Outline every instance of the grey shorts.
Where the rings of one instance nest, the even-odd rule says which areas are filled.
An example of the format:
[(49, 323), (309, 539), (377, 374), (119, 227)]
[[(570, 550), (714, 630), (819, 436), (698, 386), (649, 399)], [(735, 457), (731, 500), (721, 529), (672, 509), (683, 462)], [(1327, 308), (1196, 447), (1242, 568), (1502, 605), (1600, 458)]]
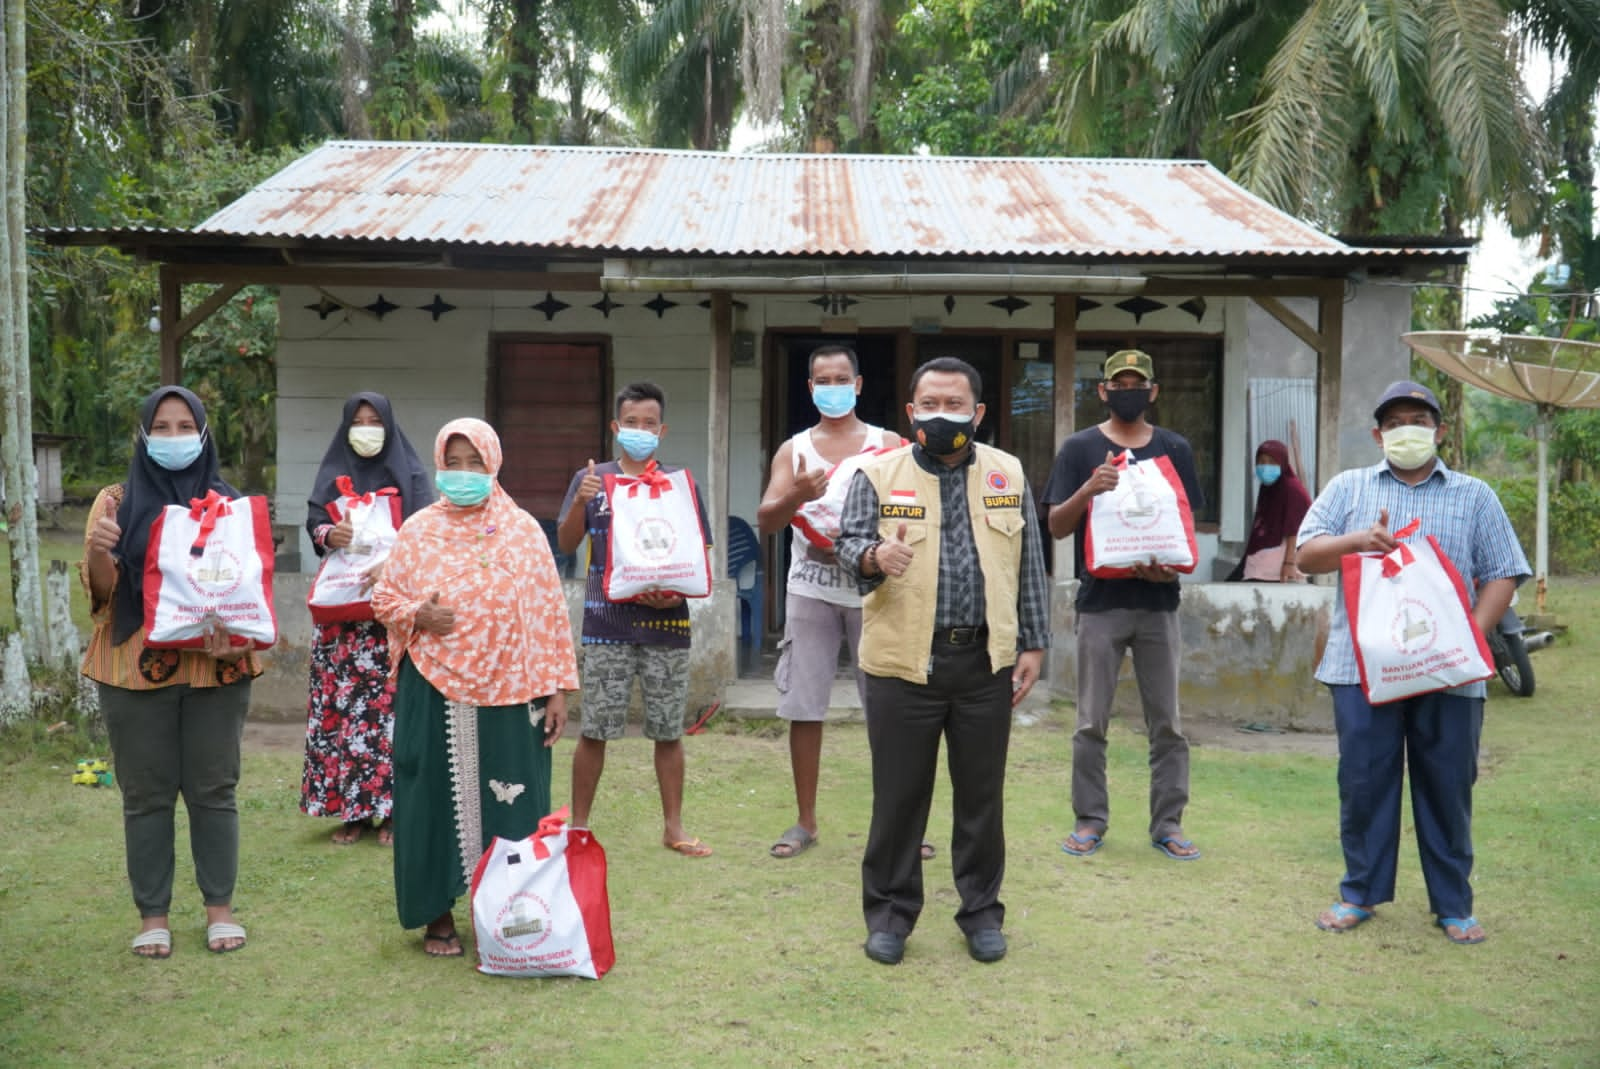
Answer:
[(653, 741), (674, 741), (683, 735), (690, 671), (690, 649), (628, 644), (593, 644), (583, 646), (582, 672), (581, 734), (586, 738), (608, 741), (623, 737), (635, 678), (640, 681), (644, 710), (643, 734)]
[[(780, 658), (775, 670), (774, 683), (780, 694), (777, 713), (780, 718), (791, 721), (824, 721), (830, 703), (831, 689), (837, 674), (840, 645), (844, 643), (852, 663), (856, 663), (862, 624), (862, 610), (858, 607), (843, 607), (815, 598), (791, 595), (786, 600), (784, 636), (780, 644)], [(864, 677), (858, 668), (856, 673), (858, 693), (864, 690)]]

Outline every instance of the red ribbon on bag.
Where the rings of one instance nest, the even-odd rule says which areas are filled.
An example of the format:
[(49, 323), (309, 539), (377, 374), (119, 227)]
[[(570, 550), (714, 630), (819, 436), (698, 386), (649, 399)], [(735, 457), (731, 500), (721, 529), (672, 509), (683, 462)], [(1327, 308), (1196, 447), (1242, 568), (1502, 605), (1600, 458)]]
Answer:
[(558, 810), (542, 818), (532, 838), (535, 857), (540, 860), (548, 859), (551, 855), (550, 849), (542, 840), (561, 833), (570, 811), (568, 806), (563, 806)]
[(341, 499), (350, 499), (365, 505), (371, 505), (377, 496), (392, 496), (398, 493), (396, 487), (386, 487), (363, 494), (356, 493), (351, 477), (347, 475), (341, 475), (336, 478), (336, 487), (341, 495)]
[(651, 499), (658, 499), (663, 492), (672, 490), (671, 480), (664, 474), (660, 472), (656, 461), (651, 459), (639, 476), (629, 477), (631, 481), (627, 488), (629, 497), (636, 497), (641, 487), (649, 487)]
[[(1403, 543), (1383, 558), (1381, 569), (1384, 578), (1393, 579), (1401, 570), (1415, 561), (1415, 555), (1409, 546)], [(1411, 522), (1393, 533), (1396, 539), (1406, 538), (1417, 533), (1420, 528), (1420, 518), (1414, 518)]]
[(204, 498), (195, 498), (190, 500), (190, 518), (199, 521), (199, 533), (189, 552), (192, 557), (202, 557), (207, 542), (219, 519), (231, 513), (227, 499), (214, 489), (210, 489)]

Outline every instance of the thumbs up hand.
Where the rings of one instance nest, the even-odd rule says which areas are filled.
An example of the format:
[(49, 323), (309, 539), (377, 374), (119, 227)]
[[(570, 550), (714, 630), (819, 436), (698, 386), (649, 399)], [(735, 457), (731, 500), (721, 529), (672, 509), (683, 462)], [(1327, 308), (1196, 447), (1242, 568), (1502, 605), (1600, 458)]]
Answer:
[(108, 494), (105, 507), (100, 515), (96, 517), (88, 538), (88, 547), (91, 554), (109, 554), (120, 541), (121, 529), (116, 520), (117, 502)]
[(596, 473), (594, 461), (589, 458), (586, 471), (579, 485), (575, 498), (576, 503), (585, 505), (597, 495), (603, 487), (603, 479)]
[(331, 549), (341, 549), (349, 546), (353, 540), (353, 519), (348, 513), (327, 533), (325, 540), (326, 546)]
[(807, 468), (805, 456), (801, 454), (798, 458), (797, 468), (795, 474), (795, 489), (802, 502), (814, 501), (823, 496), (827, 489), (828, 481), (827, 472), (821, 468)]
[(899, 577), (905, 574), (916, 553), (907, 542), (908, 526), (902, 521), (898, 526), (894, 537), (877, 543), (873, 550), (878, 569), (883, 574), (890, 577)]
[(1387, 508), (1380, 508), (1377, 521), (1363, 533), (1360, 549), (1361, 552), (1378, 552), (1387, 553), (1393, 550), (1398, 543), (1389, 529), (1389, 516)]
[(453, 631), (455, 623), (454, 610), (440, 603), (440, 594), (437, 592), (417, 610), (414, 623), (415, 629), (442, 635), (448, 635)]
[(1119, 472), (1115, 464), (1115, 451), (1108, 451), (1105, 460), (1101, 465), (1096, 467), (1085, 485), (1091, 495), (1098, 495), (1115, 489), (1119, 482)]

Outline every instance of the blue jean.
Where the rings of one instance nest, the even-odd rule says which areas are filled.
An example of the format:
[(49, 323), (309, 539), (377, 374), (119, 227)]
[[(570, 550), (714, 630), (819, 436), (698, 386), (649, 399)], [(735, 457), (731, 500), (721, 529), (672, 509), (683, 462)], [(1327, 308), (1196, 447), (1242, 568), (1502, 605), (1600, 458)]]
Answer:
[(1393, 900), (1399, 849), (1404, 774), (1409, 767), (1413, 818), (1430, 910), (1439, 916), (1470, 917), (1474, 901), (1469, 879), (1472, 870), (1471, 809), (1485, 701), (1437, 692), (1372, 707), (1358, 685), (1332, 685), (1331, 690), (1340, 752), (1338, 770), (1341, 840), (1347, 870), (1339, 891), (1343, 901), (1369, 908)]

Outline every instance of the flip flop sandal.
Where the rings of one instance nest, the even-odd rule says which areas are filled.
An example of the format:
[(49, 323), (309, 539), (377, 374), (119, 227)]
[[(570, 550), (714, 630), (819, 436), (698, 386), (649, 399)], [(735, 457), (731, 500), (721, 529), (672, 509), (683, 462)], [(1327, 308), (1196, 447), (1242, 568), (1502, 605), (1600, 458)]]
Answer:
[(666, 848), (686, 857), (697, 858), (708, 857), (713, 853), (712, 848), (704, 844), (698, 837), (676, 842), (663, 844)]
[(1192, 853), (1186, 854), (1176, 852), (1171, 848), (1175, 846), (1187, 849), (1194, 847), (1193, 841), (1186, 839), (1180, 839), (1174, 836), (1168, 836), (1152, 842), (1152, 846), (1165, 854), (1169, 858), (1179, 861), (1191, 861), (1198, 860), (1201, 856), (1200, 850), (1196, 850)]
[[(423, 951), (426, 956), (440, 958), (452, 958), (464, 956), (464, 950), (460, 940), (458, 931), (453, 930), (447, 933), (439, 934), (425, 932), (423, 939)], [(427, 946), (428, 942), (443, 943), (446, 949), (442, 952), (428, 951)]]
[(797, 824), (784, 832), (769, 850), (769, 856), (780, 859), (790, 859), (798, 856), (818, 843), (818, 838), (804, 829), (801, 825)]
[(1103, 843), (1103, 836), (1092, 833), (1086, 837), (1080, 835), (1075, 831), (1068, 836), (1060, 845), (1062, 851), (1072, 856), (1081, 857), (1087, 857), (1096, 853)]
[(1441, 916), (1435, 922), (1451, 942), (1460, 945), (1474, 945), (1484, 942), (1486, 936), (1469, 937), (1464, 934), (1460, 936), (1452, 935), (1449, 929), (1453, 927), (1465, 933), (1471, 929), (1480, 926), (1480, 922), (1473, 916), (1461, 917), (1447, 917)]
[[(164, 960), (171, 956), (172, 944), (172, 936), (169, 928), (157, 928), (141, 932), (132, 940), (131, 947), (136, 956), (153, 960)], [(139, 952), (146, 947), (160, 947), (165, 953), (144, 954)]]
[(1325, 922), (1320, 916), (1315, 923), (1319, 929), (1339, 933), (1350, 931), (1373, 918), (1375, 912), (1357, 906), (1347, 905), (1341, 902), (1333, 904), (1327, 912), (1332, 915), (1331, 922)]

